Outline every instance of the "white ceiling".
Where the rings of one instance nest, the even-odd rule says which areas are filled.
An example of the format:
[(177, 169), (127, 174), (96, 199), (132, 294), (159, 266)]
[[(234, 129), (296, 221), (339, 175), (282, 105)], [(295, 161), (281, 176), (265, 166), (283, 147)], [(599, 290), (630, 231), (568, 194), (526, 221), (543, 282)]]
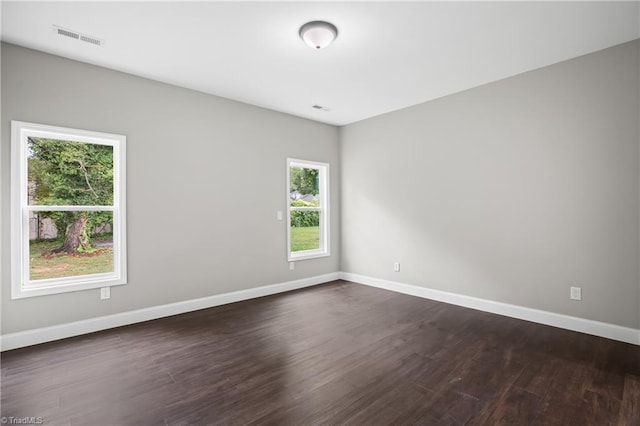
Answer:
[[(53, 2), (3, 1), (1, 38), (8, 42), (184, 87), (335, 125), (342, 125), (416, 104), (635, 39), (640, 37), (640, 10), (638, 1), (617, 2), (301, 2)], [(298, 28), (309, 20), (326, 20), (338, 26), (339, 35), (333, 45), (319, 52), (309, 48), (298, 36)], [(99, 47), (56, 35), (51, 26), (56, 25), (105, 39), (105, 47)], [(328, 112), (312, 109), (314, 103), (328, 107)]]

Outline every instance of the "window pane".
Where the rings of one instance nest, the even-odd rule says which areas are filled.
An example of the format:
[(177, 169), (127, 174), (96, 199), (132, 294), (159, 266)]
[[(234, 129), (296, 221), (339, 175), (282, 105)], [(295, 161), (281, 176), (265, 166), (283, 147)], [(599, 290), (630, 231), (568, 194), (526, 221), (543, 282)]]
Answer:
[(319, 169), (312, 168), (290, 167), (290, 186), (289, 190), (290, 196), (290, 206), (295, 207), (316, 207), (320, 206), (319, 187)]
[(112, 212), (85, 212), (43, 211), (45, 212), (31, 212), (29, 220), (29, 274), (30, 280), (37, 280), (114, 272), (113, 240), (112, 234), (113, 218)]
[(291, 211), (291, 251), (295, 252), (307, 250), (315, 250), (320, 248), (320, 212), (316, 211)]
[(28, 142), (28, 205), (113, 205), (113, 146), (51, 139), (29, 137)]
[(288, 200), (288, 230), (289, 238), (287, 242), (288, 250), (287, 258), (290, 262), (329, 255), (328, 226), (328, 182), (329, 164), (288, 158), (287, 162)]

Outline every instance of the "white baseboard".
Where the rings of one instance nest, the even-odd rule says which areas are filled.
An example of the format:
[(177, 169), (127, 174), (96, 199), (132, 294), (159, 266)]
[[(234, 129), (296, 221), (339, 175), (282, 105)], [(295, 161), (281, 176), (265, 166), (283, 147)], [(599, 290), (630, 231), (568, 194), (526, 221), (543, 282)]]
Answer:
[(433, 300), (538, 323), (598, 336), (633, 344), (640, 345), (640, 330), (576, 317), (483, 299), (350, 273), (336, 272), (308, 278), (190, 300), (152, 307), (43, 328), (8, 334), (0, 336), (0, 347), (2, 351), (14, 349), (127, 325), (226, 304), (284, 292), (328, 282), (339, 279)]
[(0, 336), (0, 349), (4, 351), (56, 340), (94, 332), (107, 329), (184, 313), (231, 303), (266, 296), (324, 283), (339, 279), (339, 272), (327, 274), (281, 283), (189, 300), (110, 315), (69, 323), (4, 335)]
[(340, 272), (341, 279), (357, 283), (442, 302), (529, 321), (593, 335), (633, 344), (640, 345), (640, 330), (561, 314), (483, 299), (386, 280), (356, 274)]

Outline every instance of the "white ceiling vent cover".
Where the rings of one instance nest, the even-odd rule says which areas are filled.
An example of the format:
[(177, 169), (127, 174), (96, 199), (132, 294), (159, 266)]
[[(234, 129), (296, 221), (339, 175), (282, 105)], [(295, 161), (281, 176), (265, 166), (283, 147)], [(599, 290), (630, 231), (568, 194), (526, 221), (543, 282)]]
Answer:
[(81, 41), (98, 46), (104, 46), (104, 40), (97, 37), (85, 34), (75, 31), (54, 25), (53, 26), (53, 30), (57, 35)]

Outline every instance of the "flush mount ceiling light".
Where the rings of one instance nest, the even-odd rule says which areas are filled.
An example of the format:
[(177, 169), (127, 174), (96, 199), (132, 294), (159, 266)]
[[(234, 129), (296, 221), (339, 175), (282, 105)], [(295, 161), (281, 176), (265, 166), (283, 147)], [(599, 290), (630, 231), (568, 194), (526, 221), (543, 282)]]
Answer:
[(329, 46), (338, 35), (338, 30), (333, 24), (323, 21), (313, 21), (305, 24), (300, 28), (299, 33), (300, 37), (311, 47), (317, 50)]

